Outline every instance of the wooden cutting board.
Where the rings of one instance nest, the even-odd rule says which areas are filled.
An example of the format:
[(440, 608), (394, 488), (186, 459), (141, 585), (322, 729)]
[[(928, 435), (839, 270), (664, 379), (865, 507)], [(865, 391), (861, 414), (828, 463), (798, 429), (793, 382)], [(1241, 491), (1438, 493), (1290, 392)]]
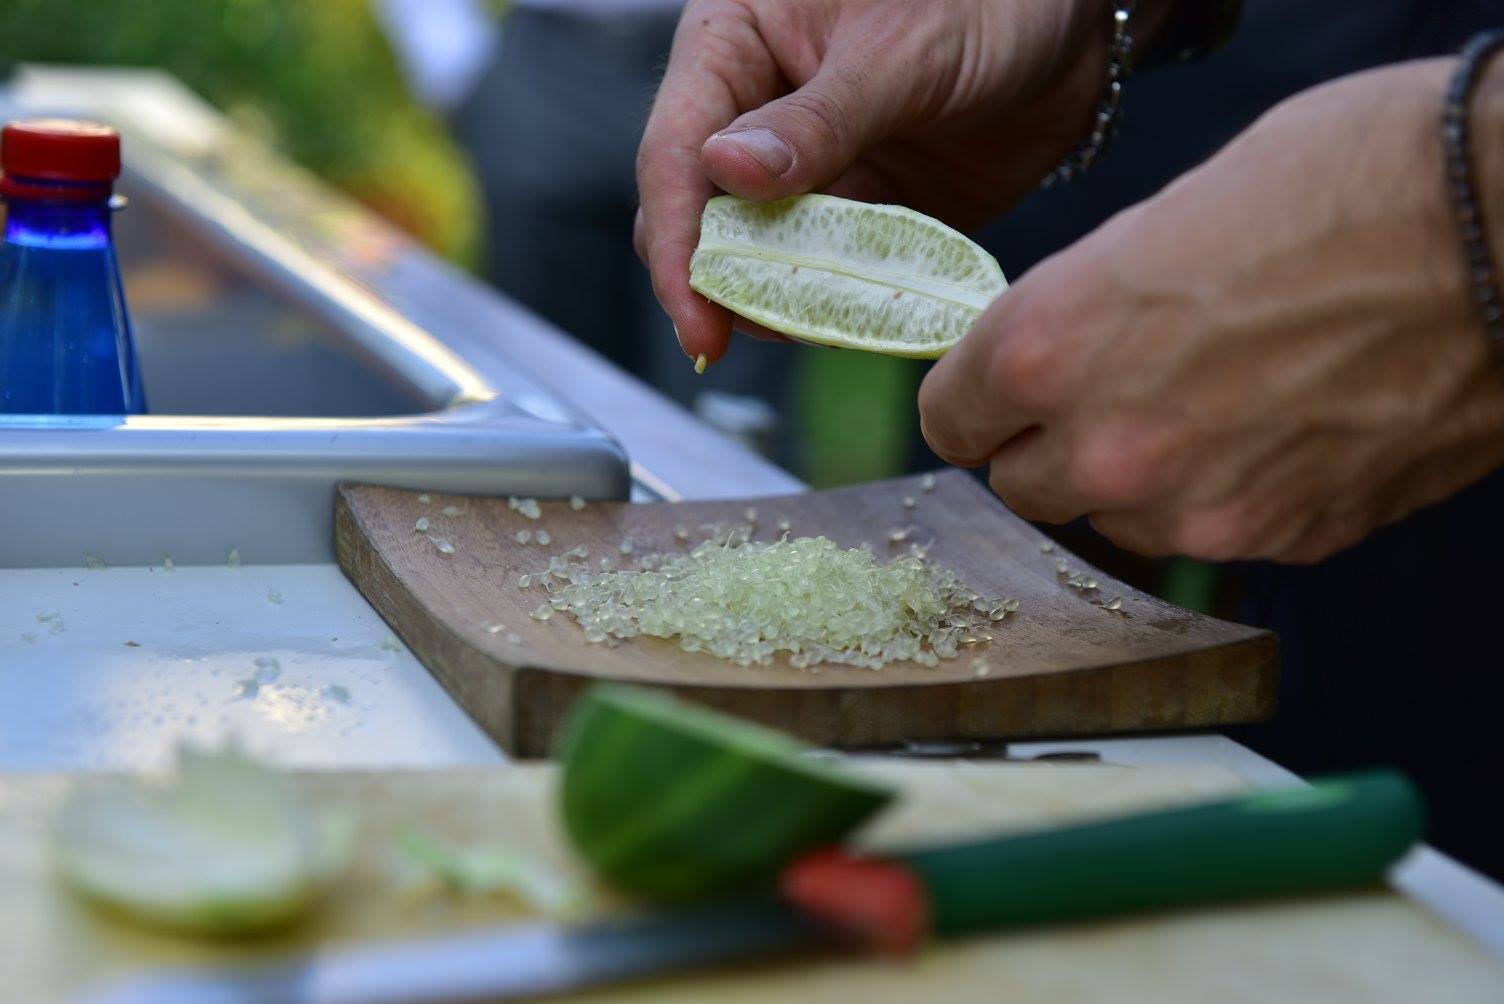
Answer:
[[(1160, 915), (1051, 930), (1024, 931), (932, 947), (911, 963), (839, 960), (659, 981), (642, 986), (604, 990), (569, 1000), (684, 1002), (688, 1004), (783, 1001), (805, 1004), (910, 1004), (920, 1001), (1032, 1004), (1306, 1002), (1329, 1004), (1480, 1004), (1504, 1000), (1504, 970), (1421, 908), (1385, 889), (1348, 895)], [(467, 770), (302, 774), (296, 782), (321, 804), (353, 809), (359, 821), (353, 867), (323, 909), (295, 932), (248, 944), (202, 942), (141, 930), (87, 908), (59, 888), (48, 875), (47, 823), (75, 778), (35, 775), (0, 779), (0, 1002), (53, 1004), (152, 966), (262, 960), (325, 946), (434, 934), (488, 924), (538, 919), (504, 900), (405, 895), (391, 865), (392, 833), (415, 822), (449, 841), (499, 843), (563, 873), (579, 875), (555, 821), (552, 765)], [(861, 766), (901, 786), (905, 796), (871, 826), (866, 842), (877, 846), (992, 832), (1217, 795), (1240, 788), (1237, 776), (1219, 767), (1132, 768), (1108, 766), (864, 761)]]
[[(546, 756), (566, 708), (585, 685), (601, 678), (655, 685), (831, 746), (853, 748), (912, 740), (993, 739), (1186, 728), (1265, 719), (1274, 711), (1278, 669), (1277, 638), (1268, 632), (1209, 618), (1132, 590), (1052, 543), (964, 473), (941, 474), (930, 491), (914, 478), (825, 492), (739, 502), (593, 503), (576, 512), (563, 502), (543, 503), (543, 518), (529, 521), (501, 499), (445, 496), (366, 486), (344, 486), (336, 500), (336, 550), (345, 573), (467, 712), (508, 752), (520, 756)], [(583, 544), (593, 564), (605, 555), (622, 564), (619, 542), (631, 538), (633, 555), (684, 550), (721, 527), (743, 521), (751, 507), (759, 540), (776, 540), (785, 521), (795, 536), (824, 535), (849, 548), (869, 542), (878, 555), (899, 554), (910, 543), (931, 544), (929, 559), (954, 570), (982, 595), (1019, 599), (1022, 608), (1000, 625), (994, 641), (932, 668), (900, 662), (878, 671), (834, 666), (800, 670), (781, 659), (771, 666), (745, 668), (650, 637), (611, 647), (588, 644), (572, 618), (558, 613), (543, 623), (528, 616), (547, 596), (540, 588), (519, 589), (518, 576), (546, 568), (549, 557)], [(1098, 581), (1096, 590), (1075, 590), (1056, 569), (1059, 562)], [(550, 546), (517, 543), (516, 532), (548, 530)], [(890, 531), (911, 526), (906, 542), (890, 544)], [(431, 538), (448, 540), (454, 553), (443, 554)], [(431, 522), (427, 535), (413, 529), (424, 516)]]

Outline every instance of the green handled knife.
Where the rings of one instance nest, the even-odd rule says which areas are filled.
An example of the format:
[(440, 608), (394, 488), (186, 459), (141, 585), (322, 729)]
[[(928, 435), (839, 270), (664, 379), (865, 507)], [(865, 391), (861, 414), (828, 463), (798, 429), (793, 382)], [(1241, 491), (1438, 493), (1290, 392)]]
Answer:
[(786, 892), (568, 927), (516, 925), (431, 939), (320, 952), (286, 963), (257, 968), (180, 970), (151, 975), (86, 998), (92, 1004), (391, 1004), (415, 1001), (508, 1001), (558, 994), (591, 986), (773, 957), (860, 951), (881, 941), (859, 916), (862, 907), (894, 902), (894, 888), (916, 890), (920, 931), (939, 937), (959, 936), (1030, 924), (1065, 922), (1149, 910), (1327, 891), (1374, 884), (1421, 837), (1425, 812), (1415, 787), (1398, 772), (1380, 771), (1222, 801), (1024, 834), (905, 850), (868, 860), (841, 856), (850, 867), (823, 870), (811, 861), (790, 868), (806, 880), (782, 883)]

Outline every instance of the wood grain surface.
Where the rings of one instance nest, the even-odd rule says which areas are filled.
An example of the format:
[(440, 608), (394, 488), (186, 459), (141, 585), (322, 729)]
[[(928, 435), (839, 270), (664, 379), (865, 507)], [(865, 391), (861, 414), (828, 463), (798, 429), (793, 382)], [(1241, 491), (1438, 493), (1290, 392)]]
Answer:
[[(1037, 1004), (1296, 1004), (1493, 1004), (1504, 999), (1504, 970), (1421, 908), (1387, 889), (1345, 895), (1168, 913), (1060, 928), (1028, 930), (934, 946), (905, 964), (858, 959), (771, 966), (713, 976), (684, 976), (567, 998), (572, 1001), (708, 1004), (911, 1004), (918, 1002)], [(12, 774), (0, 783), (0, 1003), (58, 1004), (150, 967), (270, 960), (291, 953), (539, 919), (507, 898), (416, 895), (393, 868), (392, 834), (415, 823), (452, 842), (503, 846), (562, 873), (582, 877), (557, 824), (551, 764), (486, 769), (298, 774), (295, 781), (318, 803), (351, 811), (358, 821), (355, 860), (329, 901), (305, 924), (285, 934), (245, 943), (202, 941), (143, 930), (89, 908), (64, 891), (50, 875), (47, 833), (50, 819), (76, 777)], [(1242, 782), (1225, 768), (863, 761), (855, 764), (899, 786), (905, 795), (865, 831), (866, 842), (880, 847), (983, 834), (1208, 797), (1238, 790)]]
[[(1268, 632), (1208, 618), (1130, 589), (1059, 548), (961, 472), (947, 472), (926, 492), (920, 477), (780, 498), (688, 503), (593, 503), (576, 512), (563, 502), (544, 502), (542, 519), (527, 520), (501, 499), (430, 495), (380, 487), (342, 486), (336, 499), (336, 550), (345, 573), (467, 712), (508, 752), (520, 756), (546, 756), (568, 704), (594, 679), (624, 680), (670, 688), (683, 696), (785, 729), (822, 745), (851, 748), (915, 740), (979, 740), (1174, 729), (1261, 720), (1274, 712), (1278, 671), (1277, 639)], [(933, 667), (897, 662), (878, 671), (834, 666), (797, 670), (780, 657), (772, 666), (744, 668), (657, 638), (637, 638), (613, 648), (587, 643), (574, 619), (559, 613), (542, 622), (528, 616), (548, 596), (541, 588), (519, 589), (518, 576), (546, 568), (549, 557), (583, 544), (595, 564), (602, 555), (626, 564), (618, 544), (631, 537), (633, 556), (684, 550), (754, 508), (757, 539), (775, 540), (785, 520), (795, 536), (824, 535), (849, 548), (868, 542), (879, 556), (901, 553), (909, 542), (931, 545), (928, 559), (953, 569), (982, 595), (1020, 600), (1020, 611), (999, 624), (993, 641)], [(1059, 561), (1099, 582), (1096, 590), (1075, 590), (1056, 569)], [(517, 531), (547, 529), (551, 545), (518, 544)], [(889, 544), (890, 531), (910, 527), (905, 543)], [(450, 541), (454, 554), (442, 554), (433, 539)], [(427, 534), (413, 530), (423, 516), (431, 522)], [(690, 532), (688, 543), (675, 538), (676, 528)]]

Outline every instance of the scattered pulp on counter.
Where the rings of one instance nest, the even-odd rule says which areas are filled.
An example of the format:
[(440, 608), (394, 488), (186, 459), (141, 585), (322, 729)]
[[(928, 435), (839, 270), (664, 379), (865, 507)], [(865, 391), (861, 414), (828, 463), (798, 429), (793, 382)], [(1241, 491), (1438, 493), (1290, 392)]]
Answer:
[(444, 889), (467, 896), (502, 896), (515, 899), (545, 915), (556, 916), (579, 912), (590, 902), (589, 893), (553, 870), (500, 844), (456, 845), (415, 824), (398, 831), (394, 845), (403, 860), (427, 880), (440, 884)]

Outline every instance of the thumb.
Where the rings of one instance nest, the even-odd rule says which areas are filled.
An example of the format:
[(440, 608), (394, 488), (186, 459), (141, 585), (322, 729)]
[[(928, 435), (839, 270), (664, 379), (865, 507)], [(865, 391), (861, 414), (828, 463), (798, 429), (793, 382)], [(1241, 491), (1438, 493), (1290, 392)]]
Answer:
[(701, 148), (701, 161), (711, 181), (723, 190), (746, 199), (769, 200), (823, 188), (843, 175), (864, 151), (898, 128), (900, 103), (890, 95), (875, 93), (871, 75), (824, 68), (799, 90), (739, 117), (730, 126), (710, 137)]

